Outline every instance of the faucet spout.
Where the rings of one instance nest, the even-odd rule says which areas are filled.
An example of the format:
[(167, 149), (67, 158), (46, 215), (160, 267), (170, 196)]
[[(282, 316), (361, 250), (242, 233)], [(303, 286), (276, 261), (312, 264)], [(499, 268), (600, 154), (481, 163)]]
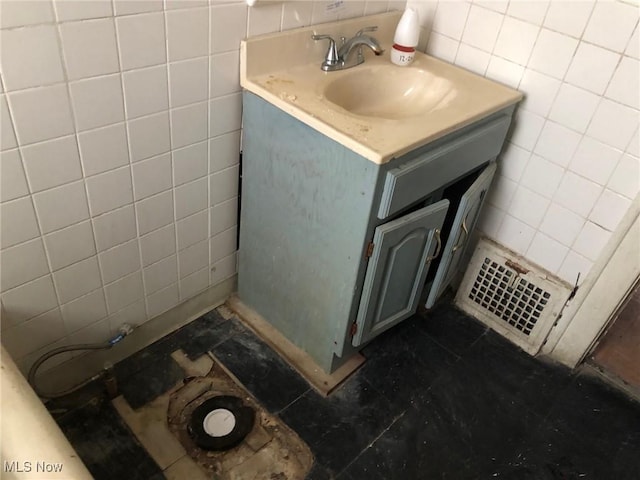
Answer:
[(343, 63), (347, 63), (352, 50), (359, 46), (358, 55), (361, 56), (361, 47), (365, 46), (369, 48), (377, 55), (381, 55), (384, 51), (378, 41), (374, 38), (370, 36), (361, 34), (355, 36), (341, 46), (338, 52), (338, 56)]

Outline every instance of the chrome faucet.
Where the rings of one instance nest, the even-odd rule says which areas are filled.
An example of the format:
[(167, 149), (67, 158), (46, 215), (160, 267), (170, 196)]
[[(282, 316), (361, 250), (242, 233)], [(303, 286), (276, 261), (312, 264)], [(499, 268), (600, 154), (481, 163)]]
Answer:
[[(345, 37), (341, 37), (342, 44), (338, 50), (335, 40), (330, 35), (312, 35), (312, 39), (317, 40), (325, 39), (329, 41), (329, 47), (321, 66), (322, 70), (328, 72), (341, 70), (353, 67), (364, 62), (364, 55), (362, 49), (363, 46), (367, 46), (377, 55), (381, 55), (384, 51), (377, 40), (373, 37), (368, 35), (364, 35), (364, 32), (370, 32), (378, 30), (376, 25), (370, 27), (366, 27), (358, 31), (355, 36), (347, 41)], [(357, 47), (357, 55), (354, 60), (350, 60), (352, 50)]]

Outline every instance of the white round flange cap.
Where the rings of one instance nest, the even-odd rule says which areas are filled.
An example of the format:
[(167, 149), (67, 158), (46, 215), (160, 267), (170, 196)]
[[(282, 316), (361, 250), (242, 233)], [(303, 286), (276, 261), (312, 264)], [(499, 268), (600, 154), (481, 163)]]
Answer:
[(221, 437), (229, 434), (234, 429), (236, 422), (234, 414), (230, 411), (224, 408), (221, 408), (210, 411), (203, 420), (203, 427), (205, 432), (212, 437)]

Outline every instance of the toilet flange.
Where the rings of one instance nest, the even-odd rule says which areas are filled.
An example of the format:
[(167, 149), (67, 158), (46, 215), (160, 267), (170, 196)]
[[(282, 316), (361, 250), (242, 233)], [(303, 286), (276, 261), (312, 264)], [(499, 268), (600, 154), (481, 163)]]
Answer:
[(194, 410), (189, 421), (188, 430), (191, 437), (200, 448), (207, 450), (227, 450), (239, 444), (253, 428), (255, 417), (255, 413), (253, 409), (245, 405), (240, 398), (232, 396), (216, 396), (206, 400)]

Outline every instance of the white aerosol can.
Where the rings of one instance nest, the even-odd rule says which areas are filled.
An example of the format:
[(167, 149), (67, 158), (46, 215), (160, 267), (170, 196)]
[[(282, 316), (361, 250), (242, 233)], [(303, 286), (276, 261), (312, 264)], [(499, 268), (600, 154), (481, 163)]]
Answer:
[(394, 37), (394, 44), (391, 50), (390, 56), (392, 63), (401, 66), (407, 66), (413, 62), (415, 55), (415, 48), (418, 44), (419, 40), (420, 30), (418, 15), (415, 9), (407, 8), (404, 12), (397, 26)]

